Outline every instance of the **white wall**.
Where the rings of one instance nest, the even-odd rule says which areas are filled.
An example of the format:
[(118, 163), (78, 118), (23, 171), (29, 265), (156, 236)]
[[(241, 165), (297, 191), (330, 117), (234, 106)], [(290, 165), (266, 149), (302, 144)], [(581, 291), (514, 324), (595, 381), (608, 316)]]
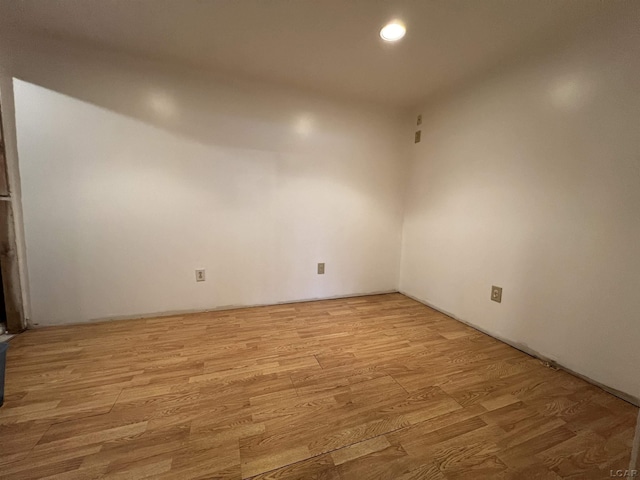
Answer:
[[(399, 162), (399, 121), (394, 113), (346, 103), (339, 103), (249, 82), (174, 69), (112, 53), (80, 49), (60, 43), (34, 44), (18, 40), (4, 56), (4, 71), (20, 79), (13, 83), (31, 302), (31, 323), (42, 325), (84, 321), (99, 318), (257, 304), (395, 290), (397, 286), (402, 216)], [(206, 268), (207, 282), (195, 283), (194, 269)], [(316, 262), (326, 262), (326, 275), (316, 275)]]
[[(421, 143), (413, 147), (404, 225), (400, 289), (494, 335), (544, 355), (581, 374), (632, 395), (640, 396), (640, 75), (640, 47), (635, 22), (631, 18), (606, 33), (595, 33), (556, 52), (494, 75), (425, 113)], [(502, 304), (490, 301), (490, 285), (504, 287)]]

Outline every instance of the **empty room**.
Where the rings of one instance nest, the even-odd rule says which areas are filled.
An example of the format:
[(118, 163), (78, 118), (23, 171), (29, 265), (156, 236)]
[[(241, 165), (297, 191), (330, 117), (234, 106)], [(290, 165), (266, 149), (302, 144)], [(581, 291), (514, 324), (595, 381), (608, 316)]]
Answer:
[(0, 0), (0, 479), (319, 479), (332, 480), (577, 479), (638, 478), (640, 379), (640, 1), (625, 0)]

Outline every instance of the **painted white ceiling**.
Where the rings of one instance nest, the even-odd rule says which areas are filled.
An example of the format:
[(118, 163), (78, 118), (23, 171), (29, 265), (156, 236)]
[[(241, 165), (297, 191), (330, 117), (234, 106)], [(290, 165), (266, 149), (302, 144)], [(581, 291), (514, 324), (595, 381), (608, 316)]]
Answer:
[[(29, 30), (160, 59), (296, 87), (342, 98), (351, 98), (400, 107), (413, 105), (452, 87), (494, 66), (538, 47), (559, 41), (605, 14), (606, 2), (594, 0), (309, 0), (22, 0), (0, 2), (0, 26)], [(406, 22), (407, 36), (397, 44), (384, 43), (379, 37), (379, 29), (393, 17)]]

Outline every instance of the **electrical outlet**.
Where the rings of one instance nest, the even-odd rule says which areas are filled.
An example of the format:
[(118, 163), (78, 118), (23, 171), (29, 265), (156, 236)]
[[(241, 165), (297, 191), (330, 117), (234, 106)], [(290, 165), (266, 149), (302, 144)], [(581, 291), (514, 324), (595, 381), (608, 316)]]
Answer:
[(325, 273), (325, 263), (318, 263), (317, 266), (317, 274), (321, 275)]
[(420, 126), (422, 123), (422, 116), (420, 113), (417, 117), (417, 120), (416, 125)]
[(419, 143), (421, 140), (421, 130), (419, 130), (415, 132), (414, 143)]
[(205, 281), (206, 277), (205, 276), (205, 270), (203, 269), (198, 269), (196, 270), (195, 271), (196, 276), (196, 280), (197, 282), (201, 282)]
[(502, 287), (492, 286), (491, 293), (491, 300), (497, 302), (497, 303), (501, 303), (502, 291)]

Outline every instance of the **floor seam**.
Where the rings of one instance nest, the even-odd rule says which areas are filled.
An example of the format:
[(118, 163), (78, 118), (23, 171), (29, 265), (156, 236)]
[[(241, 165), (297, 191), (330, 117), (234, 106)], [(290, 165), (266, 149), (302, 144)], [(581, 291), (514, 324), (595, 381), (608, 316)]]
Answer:
[(125, 388), (122, 388), (119, 393), (115, 400), (110, 409), (106, 414), (110, 414), (112, 411), (115, 405), (119, 399), (124, 389)]
[(324, 368), (320, 362), (319, 361), (317, 357), (317, 354), (313, 354), (313, 356), (318, 364), (321, 368), (322, 369), (324, 370)]
[(411, 395), (410, 394), (403, 385), (398, 382), (393, 375), (389, 374), (387, 375), (392, 378), (396, 384), (397, 384), (404, 390), (407, 395)]
[(295, 391), (297, 397), (301, 397), (295, 384), (293, 381), (291, 374), (288, 375), (288, 376), (290, 380), (291, 384)]

